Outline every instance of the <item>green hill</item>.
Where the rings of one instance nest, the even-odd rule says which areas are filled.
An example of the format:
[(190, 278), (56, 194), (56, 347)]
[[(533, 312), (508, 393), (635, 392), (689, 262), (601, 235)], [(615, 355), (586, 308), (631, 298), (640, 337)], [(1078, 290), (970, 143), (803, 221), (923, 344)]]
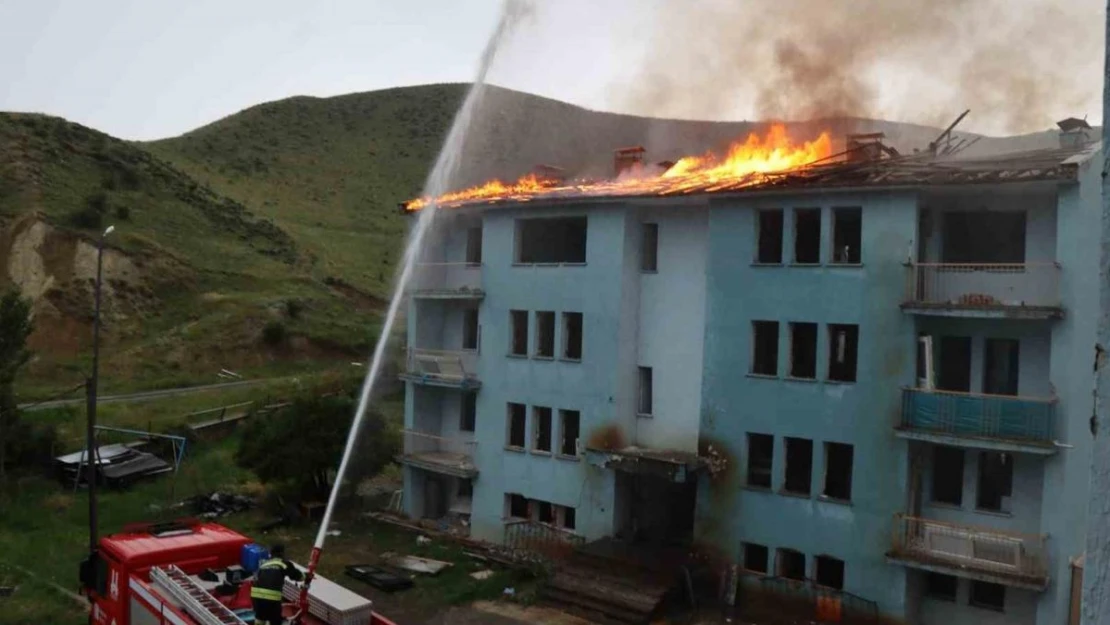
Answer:
[[(104, 340), (102, 372), (107, 390), (157, 386), (214, 379), (221, 367), (248, 373), (294, 370), (349, 358), (353, 348), (366, 348), (377, 317), (377, 303), (333, 288), (309, 275), (305, 256), (287, 232), (268, 219), (260, 219), (239, 201), (223, 196), (139, 147), (65, 120), (30, 114), (0, 114), (0, 286), (14, 283), (35, 300), (36, 332), (31, 341), (36, 353), (22, 391), (25, 396), (37, 388), (58, 389), (80, 383), (88, 369), (97, 235), (107, 224), (117, 227), (107, 240), (104, 271)], [(266, 324), (279, 325), (287, 332), (270, 329), (270, 342), (262, 339)]]

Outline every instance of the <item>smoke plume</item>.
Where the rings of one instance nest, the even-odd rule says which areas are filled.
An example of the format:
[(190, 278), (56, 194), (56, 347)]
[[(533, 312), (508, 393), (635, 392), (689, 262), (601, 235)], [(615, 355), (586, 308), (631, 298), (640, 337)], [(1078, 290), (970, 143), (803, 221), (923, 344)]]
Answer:
[(967, 107), (980, 125), (997, 132), (1020, 132), (1044, 129), (1061, 117), (1099, 112), (1083, 110), (1097, 100), (1101, 75), (1103, 10), (1100, 0), (706, 0), (695, 3), (663, 0), (642, 66), (628, 72), (629, 79), (611, 91), (617, 95), (613, 107), (638, 114), (692, 118), (720, 118), (748, 112), (758, 118), (797, 119), (849, 116), (897, 119), (935, 125), (949, 121)]

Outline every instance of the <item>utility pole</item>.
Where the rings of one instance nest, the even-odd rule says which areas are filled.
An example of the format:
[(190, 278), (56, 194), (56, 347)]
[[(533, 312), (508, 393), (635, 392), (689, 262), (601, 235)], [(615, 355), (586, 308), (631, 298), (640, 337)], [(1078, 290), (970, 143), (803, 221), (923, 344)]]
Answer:
[[(1110, 117), (1110, 39), (1106, 39), (1104, 55), (1103, 115), (1102, 148), (1103, 152), (1102, 187), (1101, 247), (1099, 263), (1100, 307), (1096, 352), (1096, 408), (1092, 423), (1093, 442), (1089, 488), (1089, 502), (1087, 522), (1087, 538), (1083, 574), (1082, 625), (1110, 625), (1110, 354), (1105, 350), (1110, 349), (1110, 178), (1107, 171), (1108, 137), (1106, 130)], [(1110, 0), (1107, 0), (1106, 33), (1110, 37)]]
[(86, 379), (86, 390), (87, 410), (85, 463), (88, 468), (86, 479), (88, 486), (89, 510), (89, 551), (92, 555), (97, 551), (98, 533), (98, 522), (96, 492), (96, 483), (98, 478), (97, 455), (95, 451), (95, 432), (97, 401), (100, 321), (102, 265), (103, 250), (105, 238), (114, 230), (114, 226), (109, 226), (101, 235), (98, 242), (97, 267), (94, 291), (94, 301), (93, 355), (91, 376)]

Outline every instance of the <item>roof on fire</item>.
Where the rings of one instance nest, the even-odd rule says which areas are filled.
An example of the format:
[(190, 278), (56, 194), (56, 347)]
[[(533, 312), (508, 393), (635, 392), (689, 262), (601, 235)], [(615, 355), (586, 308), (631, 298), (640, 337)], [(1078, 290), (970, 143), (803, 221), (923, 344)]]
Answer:
[(747, 179), (733, 183), (715, 183), (685, 188), (682, 192), (665, 195), (649, 195), (602, 193), (591, 194), (589, 187), (569, 187), (547, 190), (526, 198), (511, 197), (460, 203), (446, 207), (492, 207), (604, 200), (609, 201), (664, 197), (669, 198), (714, 195), (729, 195), (806, 190), (867, 188), (909, 188), (1046, 181), (1073, 182), (1077, 180), (1079, 166), (1101, 152), (1101, 141), (1081, 147), (1045, 149), (974, 158), (935, 157), (925, 152), (866, 161), (821, 163), (786, 172), (762, 174), (758, 180)]

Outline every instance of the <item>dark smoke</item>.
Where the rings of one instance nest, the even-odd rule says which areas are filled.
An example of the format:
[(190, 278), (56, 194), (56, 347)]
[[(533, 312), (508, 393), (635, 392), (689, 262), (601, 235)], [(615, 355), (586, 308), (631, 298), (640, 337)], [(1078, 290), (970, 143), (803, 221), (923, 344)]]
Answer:
[(965, 108), (973, 109), (973, 119), (995, 131), (1016, 132), (1045, 129), (1061, 117), (1099, 112), (1082, 110), (1097, 101), (1101, 76), (1103, 8), (1100, 0), (703, 0), (696, 2), (663, 1), (642, 67), (628, 73), (631, 79), (612, 90), (618, 94), (614, 107), (638, 114), (692, 118), (721, 118), (749, 112), (758, 118), (805, 119), (847, 116), (895, 119), (930, 124), (946, 123)]

